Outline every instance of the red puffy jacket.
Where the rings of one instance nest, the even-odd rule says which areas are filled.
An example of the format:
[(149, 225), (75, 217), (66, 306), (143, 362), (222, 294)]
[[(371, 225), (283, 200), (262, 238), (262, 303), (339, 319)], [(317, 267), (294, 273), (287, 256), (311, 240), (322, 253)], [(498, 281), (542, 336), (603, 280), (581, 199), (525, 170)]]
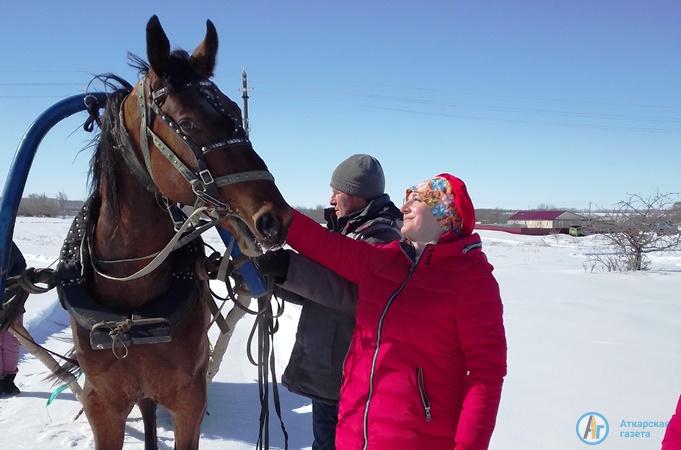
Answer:
[(680, 395), (677, 405), (675, 413), (672, 417), (667, 427), (665, 435), (662, 442), (661, 450), (677, 450), (681, 449), (681, 397)]
[(288, 235), (288, 243), (300, 252), (357, 284), (358, 298), (355, 329), (345, 364), (340, 400), (336, 445), (337, 449), (402, 450), (475, 450), (487, 448), (494, 426), (506, 369), (506, 344), (499, 290), (477, 234), (457, 239), (449, 232), (435, 245), (428, 245), (416, 263), (410, 255), (411, 246), (405, 242), (374, 246), (330, 232), (296, 211)]

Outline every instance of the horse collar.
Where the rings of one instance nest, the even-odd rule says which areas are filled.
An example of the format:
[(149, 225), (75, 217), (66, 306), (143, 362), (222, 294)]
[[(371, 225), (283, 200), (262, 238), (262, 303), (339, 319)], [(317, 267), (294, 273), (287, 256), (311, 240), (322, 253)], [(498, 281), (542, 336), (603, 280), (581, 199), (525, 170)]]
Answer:
[(60, 302), (82, 328), (90, 332), (91, 347), (95, 350), (110, 348), (116, 353), (117, 343), (113, 332), (124, 325), (130, 325), (122, 335), (119, 343), (123, 345), (169, 342), (171, 329), (183, 321), (198, 301), (204, 288), (203, 282), (194, 277), (194, 265), (197, 257), (200, 257), (203, 243), (200, 238), (175, 252), (173, 259), (170, 283), (166, 293), (135, 310), (125, 313), (114, 311), (99, 304), (91, 296), (86, 286), (87, 274), (91, 272), (88, 261), (91, 256), (82, 242), (86, 237), (99, 205), (96, 196), (91, 196), (74, 220), (61, 250), (59, 264), (57, 269), (58, 277), (57, 289)]

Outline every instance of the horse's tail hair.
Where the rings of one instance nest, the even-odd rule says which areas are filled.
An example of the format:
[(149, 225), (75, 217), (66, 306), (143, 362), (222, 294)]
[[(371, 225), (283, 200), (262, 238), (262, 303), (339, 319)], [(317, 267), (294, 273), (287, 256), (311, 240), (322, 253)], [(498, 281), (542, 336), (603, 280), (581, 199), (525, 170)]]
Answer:
[(80, 367), (73, 359), (75, 355), (75, 347), (72, 347), (64, 356), (70, 359), (59, 365), (58, 368), (45, 378), (44, 381), (49, 381), (53, 386), (62, 383), (68, 383), (68, 378), (75, 377), (80, 369)]

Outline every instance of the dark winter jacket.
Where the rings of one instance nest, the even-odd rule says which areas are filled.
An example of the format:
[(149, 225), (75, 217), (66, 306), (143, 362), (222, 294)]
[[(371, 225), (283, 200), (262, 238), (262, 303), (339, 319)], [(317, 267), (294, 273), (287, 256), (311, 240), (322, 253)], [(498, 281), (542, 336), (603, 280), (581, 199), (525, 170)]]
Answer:
[(21, 252), (14, 242), (12, 242), (10, 251), (8, 276), (15, 276), (21, 274), (26, 268), (26, 263), (22, 253)]
[[(24, 256), (14, 242), (12, 242), (12, 246), (9, 251), (9, 258), (7, 266), (9, 269), (7, 272), (7, 277), (14, 277), (21, 274), (26, 268), (26, 261)], [(6, 289), (2, 299), (4, 303), (17, 294), (17, 290), (22, 288), (15, 287), (14, 289)]]
[(461, 236), (449, 231), (435, 244), (428, 244), (418, 259), (406, 241), (374, 246), (329, 232), (295, 210), (286, 240), (293, 248), (357, 284), (358, 292), (355, 329), (344, 366), (336, 434), (336, 449), (403, 450), (480, 450), (487, 448), (494, 428), (506, 367), (506, 343), (499, 289), (477, 234)]
[[(289, 292), (282, 295), (285, 299), (302, 304), (296, 339), (288, 365), (282, 377), (282, 383), (291, 391), (319, 401), (338, 403), (343, 361), (347, 352), (354, 325), (354, 312), (357, 293), (355, 285), (328, 269), (292, 251), (286, 282), (280, 287)], [(384, 243), (400, 239), (399, 224), (401, 213), (390, 200), (388, 194), (371, 201), (363, 210), (337, 220), (332, 207), (325, 211), (329, 230), (371, 243)]]
[[(20, 275), (26, 268), (26, 263), (22, 253), (21, 252), (14, 242), (12, 242), (8, 261), (8, 270), (7, 275), (8, 277)], [(6, 301), (16, 293), (7, 290), (4, 294), (3, 301)]]

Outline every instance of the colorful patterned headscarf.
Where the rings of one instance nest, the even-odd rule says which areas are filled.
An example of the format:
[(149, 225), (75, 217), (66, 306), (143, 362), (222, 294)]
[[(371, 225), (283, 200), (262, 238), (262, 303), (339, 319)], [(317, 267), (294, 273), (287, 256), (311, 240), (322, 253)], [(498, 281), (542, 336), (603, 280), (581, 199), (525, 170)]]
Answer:
[(457, 213), (455, 203), (455, 194), (449, 181), (443, 177), (438, 176), (406, 189), (406, 198), (413, 192), (418, 193), (422, 201), (431, 208), (432, 213), (442, 228), (446, 231), (451, 231), (458, 230), (461, 226), (461, 219)]

